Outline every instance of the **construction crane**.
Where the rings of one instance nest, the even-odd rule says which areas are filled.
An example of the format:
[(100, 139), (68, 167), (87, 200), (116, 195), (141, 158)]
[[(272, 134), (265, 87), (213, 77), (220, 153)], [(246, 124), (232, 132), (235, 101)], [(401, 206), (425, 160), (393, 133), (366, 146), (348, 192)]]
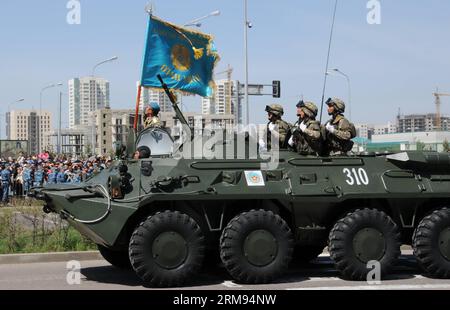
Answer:
[(450, 94), (446, 93), (439, 93), (438, 87), (435, 93), (432, 94), (435, 96), (436, 114), (436, 126), (437, 130), (442, 130), (441, 117), (441, 97), (446, 96), (450, 97)]
[(231, 114), (233, 113), (232, 100), (232, 95), (233, 89), (232, 91), (233, 86), (231, 82), (232, 78), (233, 69), (229, 64), (227, 70), (225, 70), (221, 72), (215, 73), (215, 76), (227, 73), (227, 85), (226, 94), (225, 98), (227, 99), (226, 102), (226, 109), (225, 109), (227, 114)]
[(215, 75), (220, 75), (226, 73), (227, 75), (228, 82), (229, 81), (231, 81), (232, 73), (233, 73), (233, 69), (229, 64), (227, 70), (225, 70), (221, 72), (215, 73)]

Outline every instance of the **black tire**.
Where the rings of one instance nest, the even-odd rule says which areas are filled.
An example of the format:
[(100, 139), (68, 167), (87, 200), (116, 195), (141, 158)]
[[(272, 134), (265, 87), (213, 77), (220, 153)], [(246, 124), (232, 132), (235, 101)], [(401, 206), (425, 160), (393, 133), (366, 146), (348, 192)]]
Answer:
[(196, 275), (202, 266), (205, 253), (205, 239), (199, 225), (189, 216), (176, 211), (164, 211), (166, 212), (156, 214), (149, 217), (137, 227), (130, 239), (129, 252), (131, 264), (137, 275), (147, 284), (154, 287), (168, 287), (179, 286), (185, 283), (186, 280)]
[(382, 277), (390, 273), (393, 267), (396, 263), (400, 255), (401, 237), (396, 224), (387, 214), (381, 211), (373, 209), (363, 209), (350, 213), (345, 217), (337, 222), (330, 233), (329, 240), (329, 249), (331, 258), (335, 261), (336, 268), (340, 271), (344, 278), (350, 280), (362, 281), (367, 279), (367, 274), (371, 271), (367, 266), (367, 262), (376, 260), (380, 263)]
[(310, 262), (318, 257), (323, 251), (325, 247), (326, 246), (317, 246), (309, 245), (307, 246), (296, 246), (294, 250), (293, 259), (294, 262), (301, 264), (305, 264)]
[(267, 283), (271, 282), (282, 275), (287, 269), (292, 257), (294, 244), (291, 230), (285, 221), (279, 216), (270, 211), (260, 210), (254, 210), (240, 214), (232, 219), (222, 233), (220, 240), (220, 255), (225, 267), (232, 277), (239, 282), (248, 284)]
[(420, 222), (413, 235), (413, 244), (414, 254), (422, 268), (431, 276), (437, 278), (450, 278), (450, 209), (446, 208), (443, 208), (435, 211), (426, 217)]
[(107, 261), (112, 265), (120, 269), (124, 269), (127, 270), (131, 269), (131, 265), (128, 253), (128, 251), (114, 251), (108, 248), (101, 245), (97, 245), (99, 251), (103, 258)]

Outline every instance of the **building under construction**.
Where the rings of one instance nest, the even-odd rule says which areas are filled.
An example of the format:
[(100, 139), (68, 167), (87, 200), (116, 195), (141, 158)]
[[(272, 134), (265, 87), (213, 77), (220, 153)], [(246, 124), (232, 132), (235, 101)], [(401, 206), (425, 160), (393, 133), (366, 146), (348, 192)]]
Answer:
[(422, 114), (400, 115), (397, 118), (397, 133), (421, 132), (444, 131), (448, 131), (450, 127), (450, 117), (439, 115), (440, 122), (437, 121), (438, 117), (436, 113), (429, 114)]

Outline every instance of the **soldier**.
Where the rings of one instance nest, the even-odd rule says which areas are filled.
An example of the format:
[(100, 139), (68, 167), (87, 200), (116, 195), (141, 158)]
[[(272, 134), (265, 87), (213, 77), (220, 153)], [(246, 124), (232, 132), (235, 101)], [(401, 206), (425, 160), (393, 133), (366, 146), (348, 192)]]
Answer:
[(34, 178), (33, 187), (41, 187), (43, 184), (45, 175), (41, 164), (39, 164), (38, 168), (35, 172), (34, 174)]
[(260, 139), (259, 144), (262, 149), (270, 149), (272, 132), (278, 136), (280, 149), (285, 147), (286, 139), (291, 129), (292, 125), (283, 120), (282, 117), (284, 113), (284, 110), (282, 106), (277, 104), (272, 104), (274, 105), (266, 106), (266, 111), (268, 114), (268, 119), (269, 121), (266, 128), (264, 132), (264, 136), (267, 137), (267, 146), (263, 139)]
[(81, 183), (82, 179), (81, 171), (80, 170), (76, 170), (74, 173), (72, 180), (72, 183), (79, 184), (77, 183)]
[(6, 204), (7, 203), (9, 202), (9, 191), (11, 179), (11, 171), (9, 168), (9, 164), (6, 164), (6, 165), (1, 168), (3, 168), (1, 172), (2, 190), (2, 203)]
[(23, 177), (24, 195), (26, 196), (31, 188), (32, 174), (31, 168), (30, 168), (28, 163), (24, 164)]
[(58, 172), (56, 178), (58, 184), (66, 183), (66, 173), (65, 175), (64, 170), (61, 166), (58, 170)]
[(300, 101), (297, 105), (297, 116), (300, 118), (294, 126), (292, 135), (289, 141), (289, 145), (295, 149), (300, 155), (320, 155), (322, 152), (322, 147), (323, 141), (321, 135), (320, 123), (316, 119), (318, 108), (314, 103)]
[(345, 111), (345, 103), (341, 100), (336, 98), (332, 99), (330, 98), (326, 103), (328, 106), (328, 114), (332, 117), (330, 121), (326, 123), (325, 128), (326, 142), (326, 152), (331, 155), (344, 155), (351, 151), (353, 147), (354, 142), (350, 140), (356, 136), (356, 131), (354, 125), (350, 121), (345, 118), (343, 114)]
[(57, 182), (57, 174), (55, 170), (55, 168), (51, 168), (51, 170), (49, 174), (48, 173), (47, 183), (50, 184), (56, 184)]
[(153, 102), (148, 105), (147, 105), (145, 109), (144, 124), (145, 128), (157, 128), (162, 127), (161, 122), (158, 116), (158, 115), (160, 111), (160, 106), (155, 102)]

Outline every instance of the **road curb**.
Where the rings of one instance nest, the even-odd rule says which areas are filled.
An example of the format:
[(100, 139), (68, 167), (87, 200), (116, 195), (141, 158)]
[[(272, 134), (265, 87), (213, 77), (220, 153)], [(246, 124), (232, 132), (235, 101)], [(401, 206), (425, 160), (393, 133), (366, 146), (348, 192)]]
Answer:
[(0, 264), (18, 264), (39, 263), (60, 262), (64, 262), (74, 260), (82, 261), (103, 259), (98, 251), (85, 251), (83, 252), (67, 252), (45, 253), (19, 254), (14, 254), (0, 255)]

